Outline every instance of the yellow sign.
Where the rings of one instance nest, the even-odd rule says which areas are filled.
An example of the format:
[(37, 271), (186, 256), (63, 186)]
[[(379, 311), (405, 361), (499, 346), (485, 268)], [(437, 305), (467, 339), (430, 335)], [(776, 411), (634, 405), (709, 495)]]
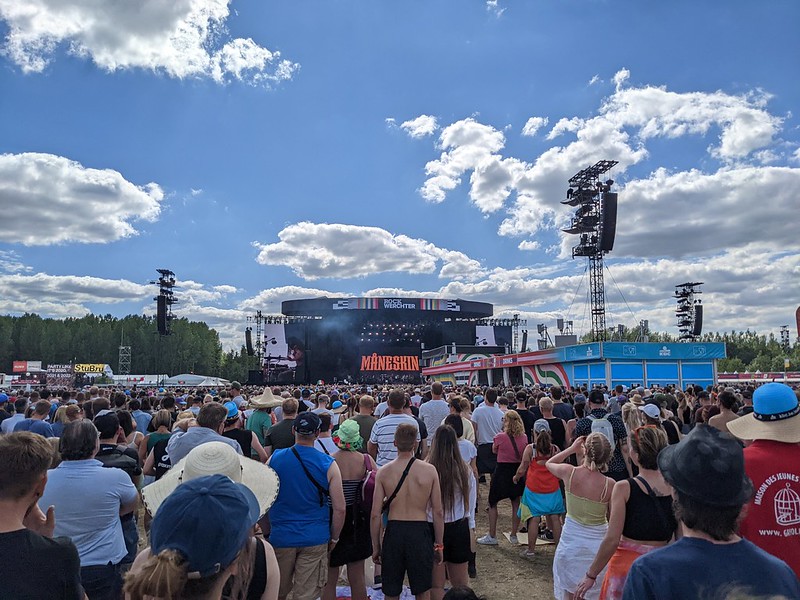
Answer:
[(103, 373), (105, 369), (106, 365), (104, 364), (74, 364), (74, 373), (85, 373), (90, 374), (99, 373)]

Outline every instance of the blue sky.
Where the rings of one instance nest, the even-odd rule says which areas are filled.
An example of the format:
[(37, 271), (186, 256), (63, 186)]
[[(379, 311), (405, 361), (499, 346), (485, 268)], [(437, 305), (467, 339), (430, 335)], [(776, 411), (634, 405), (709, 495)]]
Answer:
[(564, 1), (286, 2), (191, 0), (149, 4), (69, 0), (0, 0), (0, 286), (0, 312), (17, 315), (27, 310), (55, 317), (151, 312), (155, 268), (172, 268), (183, 283), (181, 314), (217, 327), (227, 345), (240, 343), (246, 316), (257, 309), (278, 313), (281, 300), (325, 294), (457, 297), (495, 303), (498, 314), (518, 311), (533, 323), (566, 317), (586, 332), (584, 262), (568, 259), (570, 241), (558, 231), (571, 214), (560, 205), (569, 176), (602, 158), (621, 161), (611, 174), (621, 195), (617, 245), (606, 261), (619, 289), (606, 277), (610, 323), (634, 324), (646, 317), (653, 328), (674, 331), (672, 288), (685, 280), (705, 280), (706, 330), (754, 328), (767, 333), (791, 321), (800, 296), (800, 260), (796, 220), (800, 199), (800, 137), (797, 123), (800, 7), (796, 2), (634, 2)]

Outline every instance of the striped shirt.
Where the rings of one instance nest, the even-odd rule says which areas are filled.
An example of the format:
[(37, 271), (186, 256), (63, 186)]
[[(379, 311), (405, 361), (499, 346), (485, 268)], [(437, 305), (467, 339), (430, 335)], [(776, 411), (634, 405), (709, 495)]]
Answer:
[(412, 424), (417, 431), (417, 441), (420, 442), (419, 428), (415, 419), (411, 416), (404, 414), (386, 414), (377, 420), (373, 426), (369, 441), (377, 445), (378, 447), (376, 462), (379, 467), (389, 463), (397, 457), (397, 449), (394, 445), (394, 438), (397, 427), (402, 424)]

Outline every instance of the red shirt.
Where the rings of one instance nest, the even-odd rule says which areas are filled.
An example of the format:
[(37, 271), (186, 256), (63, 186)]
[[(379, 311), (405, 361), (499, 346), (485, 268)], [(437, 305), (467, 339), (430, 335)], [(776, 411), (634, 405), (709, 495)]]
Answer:
[(744, 450), (746, 472), (754, 484), (754, 497), (748, 506), (748, 513), (741, 525), (740, 534), (767, 552), (783, 560), (792, 568), (796, 575), (800, 578), (800, 444), (791, 444), (766, 440), (757, 440)]

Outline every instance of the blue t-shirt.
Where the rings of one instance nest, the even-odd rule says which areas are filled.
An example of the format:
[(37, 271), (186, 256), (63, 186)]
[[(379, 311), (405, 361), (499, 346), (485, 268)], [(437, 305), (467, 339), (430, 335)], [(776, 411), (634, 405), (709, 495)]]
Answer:
[[(269, 513), (271, 526), (270, 543), (277, 548), (291, 548), (306, 547), (325, 544), (330, 540), (330, 508), (327, 494), (321, 507), (319, 490), (307, 477), (291, 448), (275, 450), (268, 464), (277, 472), (280, 482), (279, 494)], [(311, 447), (295, 445), (305, 467), (320, 486), (327, 490), (329, 488), (327, 474), (333, 458)]]
[(33, 433), (41, 435), (46, 438), (55, 437), (55, 435), (50, 424), (44, 421), (27, 418), (20, 421), (14, 426), (14, 432), (25, 431), (29, 431)]
[(730, 544), (715, 544), (701, 539), (684, 537), (674, 544), (648, 553), (634, 562), (628, 575), (624, 589), (623, 600), (670, 600), (680, 598), (700, 598), (712, 600), (724, 598), (736, 590), (742, 597), (757, 598), (778, 596), (786, 598), (800, 598), (800, 583), (787, 564), (746, 540)]

